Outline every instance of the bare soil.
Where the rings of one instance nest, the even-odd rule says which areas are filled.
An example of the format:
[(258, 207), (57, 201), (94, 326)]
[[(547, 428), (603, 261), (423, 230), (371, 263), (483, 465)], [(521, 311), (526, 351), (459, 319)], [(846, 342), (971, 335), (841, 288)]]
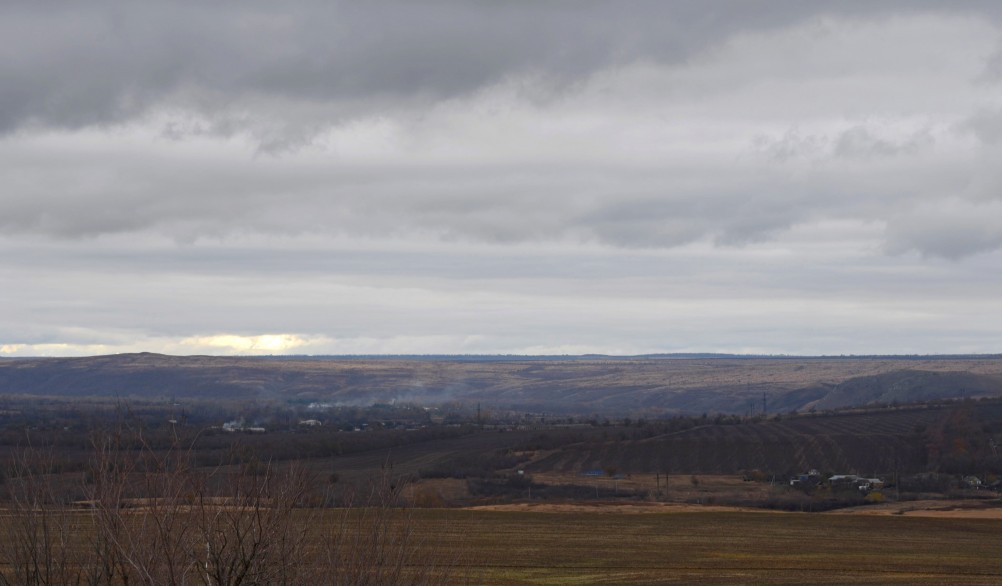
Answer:
[[(670, 502), (645, 502), (631, 503), (597, 501), (569, 503), (528, 502), (467, 507), (468, 510), (481, 511), (555, 513), (634, 514), (708, 513), (713, 512), (750, 512), (780, 514), (804, 514), (800, 513), (788, 513), (757, 508)], [(828, 515), (875, 516), (900, 516), (951, 519), (1002, 519), (1002, 507), (985, 505), (984, 501), (972, 500), (922, 500), (861, 506), (835, 510), (819, 514)]]
[(970, 499), (952, 500), (924, 500), (887, 503), (835, 510), (823, 514), (830, 515), (865, 515), (884, 516), (888, 515), (916, 517), (970, 519), (1002, 519), (1002, 505), (997, 501), (988, 501), (977, 499)]
[(679, 503), (646, 502), (636, 503), (599, 502), (557, 503), (538, 502), (540, 503), (517, 503), (494, 505), (468, 506), (468, 510), (557, 513), (633, 514), (713, 512), (771, 512), (763, 509)]

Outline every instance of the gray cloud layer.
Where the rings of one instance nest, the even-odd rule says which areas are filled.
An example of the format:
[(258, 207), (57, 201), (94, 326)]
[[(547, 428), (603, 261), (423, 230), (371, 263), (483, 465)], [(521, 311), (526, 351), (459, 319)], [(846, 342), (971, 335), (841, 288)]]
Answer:
[[(1002, 11), (996, 2), (952, 2), (947, 10), (940, 2), (801, 2), (793, 0), (703, 2), (694, 0), (667, 2), (393, 2), (252, 2), (208, 3), (39, 2), (6, 3), (0, 28), (5, 46), (0, 72), (4, 80), (0, 128), (11, 130), (32, 122), (72, 127), (122, 121), (158, 106), (184, 105), (214, 113), (292, 101), (316, 104), (322, 115), (345, 115), (378, 107), (391, 107), (464, 95), (514, 75), (538, 73), (559, 86), (580, 80), (600, 70), (644, 59), (666, 64), (684, 61), (737, 33), (766, 30), (828, 15), (861, 18), (885, 17), (903, 9), (911, 13), (967, 15), (998, 19)], [(293, 124), (298, 114), (274, 111), (268, 113)], [(992, 75), (1001, 61), (997, 54), (988, 66)]]
[[(462, 2), (6, 3), (0, 10), (0, 237), (11, 257), (0, 265), (10, 315), (0, 325), (0, 345), (69, 344), (75, 348), (131, 348), (144, 343), (180, 351), (220, 333), (302, 335), (311, 350), (364, 348), (414, 351), (423, 344), (442, 344), (442, 351), (544, 349), (727, 349), (852, 351), (853, 325), (881, 324), (870, 347), (881, 352), (916, 339), (951, 339), (964, 348), (996, 349), (981, 330), (1002, 319), (986, 300), (994, 283), (985, 273), (1002, 254), (1002, 93), (1002, 5), (996, 2), (690, 2)], [(972, 313), (951, 319), (948, 300), (962, 297)], [(351, 319), (316, 319), (327, 308)], [(581, 321), (580, 312), (596, 316), (593, 327)]]

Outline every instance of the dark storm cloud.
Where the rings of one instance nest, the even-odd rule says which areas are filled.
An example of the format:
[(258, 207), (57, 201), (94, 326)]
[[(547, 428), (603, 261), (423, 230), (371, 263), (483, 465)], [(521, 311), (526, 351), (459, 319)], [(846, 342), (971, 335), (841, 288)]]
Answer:
[[(240, 2), (218, 3), (33, 2), (5, 3), (0, 13), (0, 130), (8, 131), (30, 124), (75, 127), (128, 120), (155, 106), (182, 106), (225, 118), (216, 129), (239, 123), (240, 115), (267, 116), (295, 126), (295, 117), (282, 112), (282, 100), (317, 106), (317, 116), (308, 123), (323, 123), (348, 113), (431, 101), (468, 93), (513, 75), (537, 72), (560, 87), (603, 68), (637, 60), (677, 63), (737, 32), (778, 27), (821, 14), (874, 14), (937, 7), (938, 3), (895, 2), (701, 1), (629, 2)], [(950, 10), (999, 14), (997, 2), (951, 3)]]

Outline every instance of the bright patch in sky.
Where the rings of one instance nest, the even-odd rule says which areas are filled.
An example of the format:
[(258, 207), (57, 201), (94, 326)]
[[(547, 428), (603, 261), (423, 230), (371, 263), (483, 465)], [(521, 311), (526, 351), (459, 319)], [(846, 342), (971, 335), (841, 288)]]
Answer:
[(181, 340), (181, 345), (196, 348), (210, 348), (223, 353), (248, 353), (259, 354), (282, 353), (311, 344), (310, 341), (291, 334), (272, 334), (253, 336), (244, 336), (228, 334), (210, 336), (192, 337)]

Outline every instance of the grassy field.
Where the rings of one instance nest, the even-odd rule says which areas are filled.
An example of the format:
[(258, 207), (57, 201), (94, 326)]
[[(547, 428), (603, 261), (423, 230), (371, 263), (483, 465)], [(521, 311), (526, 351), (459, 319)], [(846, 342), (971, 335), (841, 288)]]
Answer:
[[(135, 544), (128, 558), (158, 569), (165, 551), (174, 552), (186, 577), (170, 584), (200, 584), (202, 570), (222, 568), (221, 562), (248, 559), (233, 545), (260, 543), (262, 548), (252, 559), (259, 573), (280, 564), (291, 576), (281, 583), (298, 584), (304, 576), (316, 576), (315, 583), (343, 583), (402, 584), (415, 575), (431, 579), (420, 584), (531, 585), (562, 584), (920, 584), (996, 584), (1002, 582), (1002, 518), (943, 518), (888, 514), (816, 514), (683, 509), (676, 513), (618, 506), (593, 506), (583, 509), (490, 510), (478, 509), (298, 509), (277, 511), (214, 505), (163, 507), (163, 516), (138, 507), (105, 511), (121, 516), (116, 532), (120, 543)], [(95, 570), (91, 557), (102, 554), (100, 521), (94, 512), (80, 509), (49, 510), (45, 526), (39, 517), (30, 525), (18, 524), (24, 513), (5, 512), (0, 517), (0, 574), (12, 583), (64, 584), (75, 571)], [(25, 580), (23, 570), (36, 562), (17, 551), (29, 528), (44, 529), (58, 548), (33, 550), (71, 570), (45, 580)], [(234, 529), (241, 526), (244, 539), (255, 537), (260, 517), (265, 541), (239, 541)], [(200, 557), (209, 552), (222, 557), (211, 564)], [(206, 538), (226, 537), (210, 548)], [(279, 583), (277, 575), (259, 583)], [(95, 583), (123, 583), (120, 578)], [(168, 533), (149, 532), (167, 526)]]
[(1002, 521), (979, 519), (944, 519), (763, 513), (700, 512), (663, 514), (495, 512), (491, 511), (423, 510), (409, 513), (418, 540), (425, 550), (420, 559), (437, 559), (443, 566), (453, 565), (452, 580), (457, 583), (484, 584), (692, 584), (705, 583), (782, 584), (996, 584), (1002, 581), (1002, 543), (998, 539)]
[[(523, 585), (612, 584), (898, 584), (997, 584), (1002, 582), (1002, 519), (986, 519), (750, 512), (678, 512), (670, 513), (576, 512), (528, 512), (457, 509), (409, 509), (372, 513), (361, 509), (350, 512), (359, 522), (349, 522), (349, 533), (333, 533), (349, 540), (347, 563), (364, 564), (335, 579), (345, 566), (319, 563), (321, 559), (305, 557), (297, 571), (315, 577), (315, 584), (354, 583), (363, 576), (373, 584), (410, 584), (408, 577), (422, 576), (421, 584)], [(293, 518), (306, 528), (307, 549), (323, 551), (332, 535), (329, 527), (346, 523), (343, 510), (298, 510)], [(91, 551), (88, 542), (94, 534), (90, 515), (79, 510), (73, 523), (74, 550)], [(378, 579), (371, 547), (384, 548), (389, 565), (403, 563), (402, 572), (388, 571)], [(409, 536), (404, 544), (392, 537), (379, 543), (370, 540), (372, 521), (381, 525), (383, 536)], [(10, 563), (0, 563), (0, 572), (13, 583), (20, 583)], [(197, 574), (175, 582), (179, 584), (201, 583)], [(393, 553), (401, 543), (408, 553), (402, 558)], [(65, 583), (59, 580), (32, 583)]]

